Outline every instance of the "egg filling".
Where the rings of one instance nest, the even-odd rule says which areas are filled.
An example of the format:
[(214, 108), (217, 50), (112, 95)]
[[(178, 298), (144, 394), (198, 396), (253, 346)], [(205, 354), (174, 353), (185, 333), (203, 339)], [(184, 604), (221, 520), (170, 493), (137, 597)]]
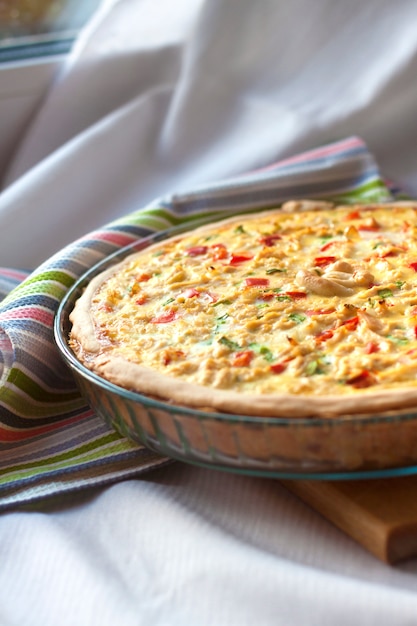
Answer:
[[(210, 225), (154, 245), (123, 262), (98, 285), (90, 298), (89, 313), (101, 356), (114, 355), (176, 379), (199, 385), (246, 394), (345, 395), (370, 393), (378, 389), (401, 389), (416, 385), (417, 363), (417, 209), (412, 205), (336, 207), (318, 205), (318, 209), (300, 210), (304, 207), (293, 203), (283, 209), (237, 218)], [(73, 348), (87, 364), (93, 358), (75, 336), (72, 341)]]

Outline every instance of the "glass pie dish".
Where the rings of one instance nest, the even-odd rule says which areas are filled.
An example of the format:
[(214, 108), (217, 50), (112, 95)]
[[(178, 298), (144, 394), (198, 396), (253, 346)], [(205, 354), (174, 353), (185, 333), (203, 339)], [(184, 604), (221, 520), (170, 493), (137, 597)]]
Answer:
[(57, 346), (63, 358), (72, 371), (81, 393), (90, 407), (110, 425), (124, 436), (170, 458), (218, 469), (259, 476), (293, 479), (347, 479), (407, 475), (417, 472), (417, 409), (367, 414), (344, 415), (333, 418), (308, 418), (251, 416), (192, 409), (167, 402), (117, 386), (92, 372), (79, 361), (71, 349), (68, 340), (71, 325), (69, 317), (75, 303), (90, 280), (109, 267), (121, 261), (129, 255), (157, 242), (187, 230), (183, 226), (152, 236), (119, 250), (96, 265), (77, 281), (62, 300), (55, 319), (54, 329)]

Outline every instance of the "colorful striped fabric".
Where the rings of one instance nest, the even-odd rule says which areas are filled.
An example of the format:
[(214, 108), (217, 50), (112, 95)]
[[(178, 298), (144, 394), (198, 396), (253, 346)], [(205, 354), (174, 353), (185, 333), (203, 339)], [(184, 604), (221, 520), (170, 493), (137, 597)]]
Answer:
[(86, 407), (76, 388), (71, 374), (61, 360), (53, 340), (53, 318), (62, 297), (77, 278), (93, 265), (116, 250), (152, 233), (205, 217), (215, 219), (230, 214), (275, 206), (290, 198), (316, 197), (344, 202), (393, 200), (393, 194), (382, 180), (374, 159), (361, 139), (353, 137), (279, 162), (247, 175), (197, 189), (192, 192), (158, 200), (150, 206), (116, 221), (99, 231), (93, 232), (65, 248), (29, 275), (11, 270), (0, 271), (0, 294), (5, 296), (0, 305), (0, 487), (0, 508), (6, 508), (48, 496), (137, 475), (168, 461), (146, 449), (131, 443), (110, 429)]

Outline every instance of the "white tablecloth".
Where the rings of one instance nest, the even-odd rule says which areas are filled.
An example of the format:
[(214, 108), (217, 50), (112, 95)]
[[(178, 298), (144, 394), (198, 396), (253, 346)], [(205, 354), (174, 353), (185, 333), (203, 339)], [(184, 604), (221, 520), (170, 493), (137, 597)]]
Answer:
[[(160, 196), (256, 168), (306, 149), (351, 135), (360, 135), (374, 153), (384, 173), (411, 193), (417, 194), (417, 1), (405, 0), (294, 1), (262, 0), (122, 0), (106, 2), (87, 28), (23, 140), (10, 167), (0, 199), (0, 266), (33, 267), (75, 238)], [(0, 624), (7, 626), (139, 625), (166, 626), (371, 626), (414, 625), (417, 621), (417, 560), (393, 567), (382, 564), (282, 488), (277, 481), (222, 473), (176, 463), (141, 478), (0, 516)]]

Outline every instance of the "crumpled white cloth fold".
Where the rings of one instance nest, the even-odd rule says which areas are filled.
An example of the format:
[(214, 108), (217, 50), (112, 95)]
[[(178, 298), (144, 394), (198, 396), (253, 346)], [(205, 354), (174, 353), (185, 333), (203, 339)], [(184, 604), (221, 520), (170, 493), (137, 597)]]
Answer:
[[(31, 268), (77, 237), (160, 196), (258, 168), (274, 160), (351, 135), (359, 135), (368, 143), (383, 171), (410, 192), (417, 194), (417, 19), (416, 0), (283, 1), (279, 0), (121, 0), (106, 3), (85, 31), (21, 143), (7, 173), (0, 199), (0, 265)], [(53, 503), (40, 510), (16, 512), (0, 516), (0, 622), (5, 625), (68, 626), (151, 624), (155, 626), (335, 626), (404, 626), (415, 623), (417, 612), (417, 561), (391, 568), (382, 564), (292, 496), (274, 481), (237, 476), (175, 464), (147, 477)]]

